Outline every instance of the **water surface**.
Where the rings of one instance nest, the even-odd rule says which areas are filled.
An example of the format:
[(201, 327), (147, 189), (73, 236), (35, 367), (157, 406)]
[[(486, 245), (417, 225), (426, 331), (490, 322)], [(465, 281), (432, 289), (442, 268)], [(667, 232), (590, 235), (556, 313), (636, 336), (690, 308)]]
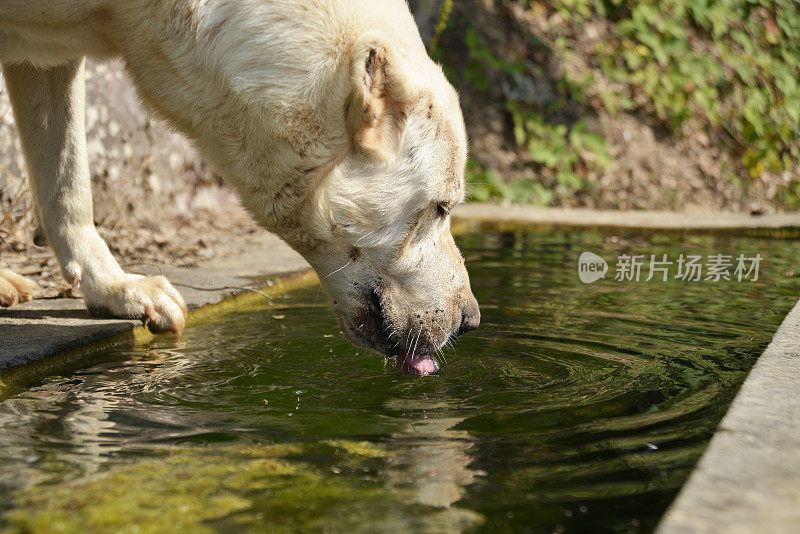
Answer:
[[(143, 345), (120, 345), (95, 356), (103, 362), (65, 376), (55, 376), (0, 402), (0, 521), (10, 532), (171, 531), (466, 531), (565, 532), (651, 530), (691, 470), (744, 376), (796, 299), (798, 262), (793, 241), (741, 237), (612, 235), (593, 232), (524, 232), (466, 234), (460, 241), (483, 314), (482, 326), (446, 351), (440, 376), (420, 377), (397, 375), (391, 362), (349, 345), (338, 332), (323, 295), (314, 286), (276, 300), (273, 306), (230, 314), (187, 329), (181, 339), (164, 334)], [(667, 255), (676, 260), (680, 254), (762, 255), (758, 281), (686, 282), (674, 279), (639, 283), (614, 281), (614, 263), (620, 254)], [(578, 279), (577, 260), (582, 251), (593, 251), (611, 263), (606, 279), (587, 285)]]

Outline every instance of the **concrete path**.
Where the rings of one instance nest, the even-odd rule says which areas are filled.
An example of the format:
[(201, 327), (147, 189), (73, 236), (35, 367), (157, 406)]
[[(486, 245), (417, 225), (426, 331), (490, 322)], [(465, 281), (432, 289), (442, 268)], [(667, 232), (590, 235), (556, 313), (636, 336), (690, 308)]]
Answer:
[[(238, 293), (246, 292), (243, 287), (256, 288), (268, 285), (268, 280), (311, 269), (304, 259), (278, 238), (266, 232), (232, 236), (226, 244), (215, 248), (216, 257), (196, 268), (162, 266), (160, 270), (154, 267), (142, 267), (136, 271), (142, 274), (152, 275), (161, 273), (168, 277), (182, 294), (191, 310), (219, 302)], [(142, 324), (139, 320), (101, 319), (90, 317), (81, 299), (40, 299), (10, 308), (0, 308), (0, 372), (42, 360), (56, 353), (78, 349), (90, 343), (102, 341), (118, 334), (131, 331)]]

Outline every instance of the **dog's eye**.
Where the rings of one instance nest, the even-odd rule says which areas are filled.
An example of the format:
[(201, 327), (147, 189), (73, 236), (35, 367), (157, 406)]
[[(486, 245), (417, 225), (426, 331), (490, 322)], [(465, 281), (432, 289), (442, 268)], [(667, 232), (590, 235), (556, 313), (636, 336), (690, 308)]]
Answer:
[(444, 217), (448, 215), (450, 211), (450, 205), (444, 202), (440, 202), (439, 204), (438, 202), (436, 209), (437, 209), (437, 213), (440, 217)]

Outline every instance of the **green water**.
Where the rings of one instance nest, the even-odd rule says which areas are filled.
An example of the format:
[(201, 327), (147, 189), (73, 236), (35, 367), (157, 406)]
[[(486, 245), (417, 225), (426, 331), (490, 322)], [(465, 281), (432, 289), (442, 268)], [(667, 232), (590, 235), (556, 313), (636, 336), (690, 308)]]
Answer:
[[(342, 338), (316, 286), (275, 301), (274, 307), (231, 314), (188, 329), (181, 339), (165, 334), (142, 346), (119, 346), (98, 356), (100, 363), (65, 376), (55, 376), (0, 403), (0, 531), (106, 532), (459, 531), (565, 532), (651, 531), (694, 465), (746, 373), (796, 299), (800, 264), (794, 241), (738, 237), (605, 235), (597, 232), (524, 232), (470, 234), (459, 239), (483, 314), (481, 327), (459, 339), (437, 377), (399, 376), (381, 357), (353, 348)], [(762, 254), (758, 281), (682, 282), (620, 282), (612, 280), (618, 254), (666, 254), (675, 260), (679, 254)], [(593, 251), (611, 263), (606, 279), (587, 285), (578, 279), (577, 260), (582, 251)]]

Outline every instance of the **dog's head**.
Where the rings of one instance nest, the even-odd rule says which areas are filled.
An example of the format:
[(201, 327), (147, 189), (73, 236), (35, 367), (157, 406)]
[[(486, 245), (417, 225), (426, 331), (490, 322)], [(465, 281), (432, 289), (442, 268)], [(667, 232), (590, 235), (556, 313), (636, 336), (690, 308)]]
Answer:
[(307, 199), (304, 212), (314, 214), (312, 218), (303, 217), (303, 233), (308, 235), (313, 246), (304, 251), (301, 239), (295, 245), (316, 269), (344, 333), (353, 343), (399, 357), (399, 365), (408, 371), (426, 374), (435, 370), (436, 362), (429, 356), (458, 335), (479, 326), (480, 312), (471, 290), (465, 264), (450, 232), (450, 212), (464, 197), (464, 171), (466, 159), (466, 135), (457, 95), (438, 66), (428, 59), (412, 62), (386, 44), (380, 37), (364, 36), (353, 52), (349, 95), (344, 105), (347, 132), (351, 140), (349, 152)]
[(179, 10), (203, 15), (189, 25), (176, 22), (177, 35), (153, 39), (153, 48), (130, 54), (126, 61), (144, 101), (157, 113), (194, 140), (204, 154), (236, 189), (244, 205), (261, 225), (279, 235), (307, 259), (317, 272), (344, 333), (352, 342), (391, 355), (401, 355), (400, 365), (424, 373), (434, 370), (431, 354), (459, 334), (478, 327), (480, 314), (461, 255), (450, 232), (450, 211), (463, 200), (467, 140), (457, 94), (440, 69), (428, 56), (405, 1), (396, 0), (369, 2), (310, 1), (285, 3), (245, 0), (234, 2), (207, 2), (208, 7)]

